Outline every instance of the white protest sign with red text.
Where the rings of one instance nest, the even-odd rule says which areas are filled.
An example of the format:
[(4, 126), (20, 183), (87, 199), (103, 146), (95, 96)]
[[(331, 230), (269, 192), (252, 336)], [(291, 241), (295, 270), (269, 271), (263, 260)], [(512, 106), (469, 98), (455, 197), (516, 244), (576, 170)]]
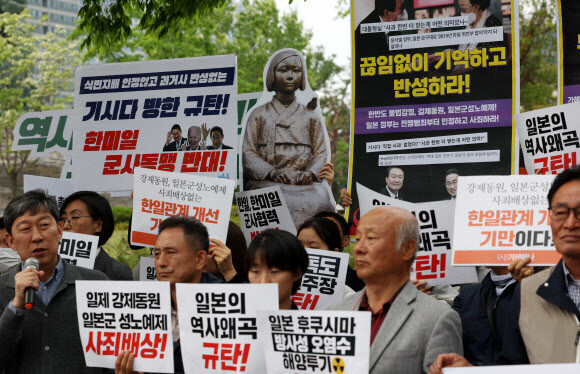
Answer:
[(564, 170), (577, 165), (578, 161), (578, 151), (580, 147), (580, 142), (578, 135), (580, 128), (577, 119), (580, 115), (580, 103), (565, 104), (527, 112), (515, 115), (515, 119), (527, 173), (531, 175), (540, 174), (558, 174)]
[(67, 231), (63, 231), (63, 235), (59, 245), (58, 254), (63, 260), (78, 266), (90, 269), (94, 269), (94, 265), (99, 249), (98, 243), (99, 241), (99, 237), (94, 235), (89, 235), (74, 233)]
[[(89, 65), (78, 68), (75, 75), (74, 130), (74, 158), (72, 178), (76, 188), (103, 191), (126, 191), (131, 189), (134, 167), (141, 167), (172, 172), (199, 174), (205, 176), (237, 179), (237, 97), (236, 57), (232, 55), (106, 64)], [(222, 143), (214, 146), (211, 131), (216, 126), (222, 129), (223, 135)], [(174, 125), (179, 125), (180, 131), (173, 134)]]
[(186, 374), (247, 372), (245, 373), (265, 373), (264, 350), (258, 340), (257, 310), (278, 310), (278, 285), (272, 284), (176, 284), (181, 350)]
[(260, 340), (264, 347), (268, 374), (325, 373), (331, 374), (342, 373), (369, 373), (370, 337), (370, 312), (352, 311), (298, 311), (292, 310), (274, 311), (260, 310), (258, 314)]
[(554, 248), (548, 207), (547, 194), (554, 179), (554, 175), (514, 175), (510, 176), (481, 176), (459, 177), (458, 183), (453, 242), (454, 250), (453, 265), (476, 265), (499, 266), (507, 265), (516, 260), (527, 257), (531, 258), (531, 264), (539, 266), (556, 264), (561, 257)]
[(297, 292), (292, 296), (292, 300), (300, 309), (313, 310), (324, 310), (336, 304), (344, 298), (345, 283), (348, 264), (349, 262), (349, 254), (340, 252), (307, 248), (306, 250), (309, 257), (309, 265), (305, 273), (302, 278), (301, 284)]
[(417, 218), (422, 242), (418, 244), (415, 263), (411, 269), (411, 278), (426, 281), (429, 286), (469, 283), (477, 283), (477, 275), (475, 267), (460, 267), (452, 266), (452, 244), (454, 221), (455, 200), (449, 200), (421, 203), (411, 203), (389, 197), (368, 189), (361, 184), (357, 184), (358, 198), (362, 216), (372, 209), (381, 206), (393, 206), (410, 211)]
[(274, 186), (260, 189), (235, 193), (240, 219), (240, 226), (243, 232), (248, 245), (258, 234), (267, 229), (275, 229), (284, 230), (296, 235), (296, 228), (293, 222), (283, 195), (278, 186)]
[(76, 281), (76, 296), (79, 330), (87, 366), (92, 367), (115, 368), (115, 359), (121, 351), (131, 351), (135, 357), (133, 368), (137, 371), (174, 373), (173, 356), (173, 344), (171, 324), (170, 288), (168, 282), (99, 281)]
[(133, 214), (131, 238), (133, 244), (154, 247), (157, 236), (159, 224), (166, 218), (179, 215), (196, 218), (206, 226), (210, 237), (225, 242), (227, 234), (231, 210), (231, 205), (236, 181), (227, 179), (205, 177), (192, 174), (173, 173), (136, 167), (134, 178)]

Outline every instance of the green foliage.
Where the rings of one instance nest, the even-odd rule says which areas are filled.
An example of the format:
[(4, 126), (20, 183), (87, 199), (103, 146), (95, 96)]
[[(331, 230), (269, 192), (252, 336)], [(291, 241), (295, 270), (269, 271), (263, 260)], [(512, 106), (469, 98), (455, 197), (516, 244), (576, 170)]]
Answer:
[(344, 18), (350, 15), (350, 7), (351, 1), (349, 0), (337, 0), (336, 5), (337, 17), (335, 18)]
[(19, 13), (23, 11), (26, 7), (27, 0), (0, 0), (0, 13), (6, 12), (13, 13)]
[(139, 262), (140, 258), (150, 256), (151, 252), (150, 248), (145, 248), (138, 250), (132, 250), (129, 245), (127, 231), (128, 228), (126, 223), (115, 224), (115, 229), (111, 238), (103, 245), (103, 249), (112, 257), (118, 261), (126, 264), (132, 268)]
[(557, 43), (555, 2), (544, 0), (525, 0), (520, 2), (520, 76), (521, 102), (522, 112), (557, 105), (557, 99), (553, 94), (557, 89), (558, 70), (557, 65)]
[[(337, 68), (331, 58), (326, 59), (321, 48), (315, 48), (310, 45), (311, 33), (305, 30), (302, 23), (298, 18), (296, 12), (280, 15), (274, 0), (244, 0), (235, 7), (231, 5), (213, 9), (207, 15), (182, 20), (183, 24), (179, 30), (159, 35), (136, 28), (125, 41), (119, 41), (90, 50), (86, 57), (97, 56), (105, 62), (120, 62), (150, 60), (228, 54), (236, 54), (238, 63), (238, 93), (262, 91), (263, 87), (262, 73), (267, 60), (273, 53), (282, 48), (295, 48), (303, 52), (307, 59), (308, 76), (311, 87), (316, 90), (325, 83)], [(142, 17), (139, 12), (135, 17)]]
[(197, 17), (207, 16), (211, 11), (224, 5), (227, 0), (183, 0), (179, 1), (173, 0), (84, 0), (83, 5), (79, 10), (78, 15), (80, 19), (77, 29), (77, 35), (84, 34), (81, 49), (86, 48), (91, 53), (116, 44), (123, 45), (132, 34), (132, 27), (134, 15), (139, 14), (138, 29), (148, 34), (162, 37), (169, 33), (182, 32), (191, 20)]
[(21, 115), (28, 112), (56, 109), (62, 109), (66, 103), (72, 102), (72, 95), (61, 95), (61, 91), (72, 90), (74, 73), (73, 69), (80, 61), (77, 44), (66, 40), (52, 33), (41, 35), (32, 34), (35, 26), (27, 22), (31, 12), (26, 10), (21, 13), (0, 13), (0, 70), (0, 164), (9, 177), (13, 196), (17, 194), (17, 178), (22, 169), (27, 163), (29, 152), (11, 153), (14, 125)]
[(115, 224), (126, 223), (128, 223), (131, 217), (132, 209), (132, 207), (120, 206), (114, 206), (112, 208)]

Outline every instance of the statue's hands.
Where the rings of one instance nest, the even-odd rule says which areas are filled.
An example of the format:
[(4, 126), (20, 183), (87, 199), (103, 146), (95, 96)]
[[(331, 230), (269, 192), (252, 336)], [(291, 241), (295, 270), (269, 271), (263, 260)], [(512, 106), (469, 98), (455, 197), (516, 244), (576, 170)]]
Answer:
[(297, 179), (297, 184), (300, 185), (309, 185), (313, 183), (313, 180), (311, 175), (309, 171), (305, 171), (300, 174)]
[(286, 173), (287, 172), (274, 170), (270, 173), (270, 179), (275, 182), (285, 184), (291, 184), (291, 180)]

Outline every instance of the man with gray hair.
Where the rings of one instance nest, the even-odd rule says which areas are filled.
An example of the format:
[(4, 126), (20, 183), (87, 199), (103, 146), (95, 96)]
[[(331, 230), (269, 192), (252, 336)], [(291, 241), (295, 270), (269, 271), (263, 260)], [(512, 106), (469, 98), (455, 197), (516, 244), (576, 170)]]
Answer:
[[(13, 266), (0, 276), (0, 372), (8, 374), (17, 373), (102, 373), (103, 369), (86, 367), (77, 321), (75, 280), (106, 280), (104, 273), (74, 266), (62, 260), (58, 255), (59, 242), (62, 237), (62, 229), (57, 222), (59, 218), (56, 201), (43, 190), (32, 190), (10, 201), (4, 212), (4, 220), (7, 232), (7, 241), (9, 246), (19, 253), (22, 263)], [(25, 292), (27, 288), (35, 289), (33, 303), (25, 304)], [(38, 261), (39, 269), (31, 267), (24, 268), (23, 262), (32, 257)]]
[[(182, 149), (187, 151), (202, 150), (206, 149), (205, 143), (202, 139), (202, 128), (196, 125), (189, 127), (188, 132), (188, 143), (186, 148), (184, 143)], [(207, 127), (204, 123), (204, 129)], [(205, 141), (205, 136), (204, 139)]]
[(373, 374), (386, 373), (420, 373), (427, 372), (439, 353), (448, 352), (462, 353), (462, 340), (461, 323), (458, 314), (448, 306), (418, 291), (410, 280), (410, 271), (420, 237), (418, 223), (415, 217), (408, 211), (393, 207), (380, 207), (372, 210), (362, 217), (356, 230), (356, 243), (353, 250), (357, 274), (365, 283), (366, 287), (357, 293), (344, 299), (330, 309), (371, 311), (371, 339), (369, 372)]

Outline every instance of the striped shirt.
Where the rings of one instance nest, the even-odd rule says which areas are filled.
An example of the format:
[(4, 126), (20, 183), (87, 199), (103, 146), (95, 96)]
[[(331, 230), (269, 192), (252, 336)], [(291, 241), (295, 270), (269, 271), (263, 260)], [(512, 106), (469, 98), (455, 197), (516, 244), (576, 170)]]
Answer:
[(574, 303), (580, 312), (580, 280), (576, 280), (569, 271), (563, 262), (563, 267), (568, 293), (568, 295)]

